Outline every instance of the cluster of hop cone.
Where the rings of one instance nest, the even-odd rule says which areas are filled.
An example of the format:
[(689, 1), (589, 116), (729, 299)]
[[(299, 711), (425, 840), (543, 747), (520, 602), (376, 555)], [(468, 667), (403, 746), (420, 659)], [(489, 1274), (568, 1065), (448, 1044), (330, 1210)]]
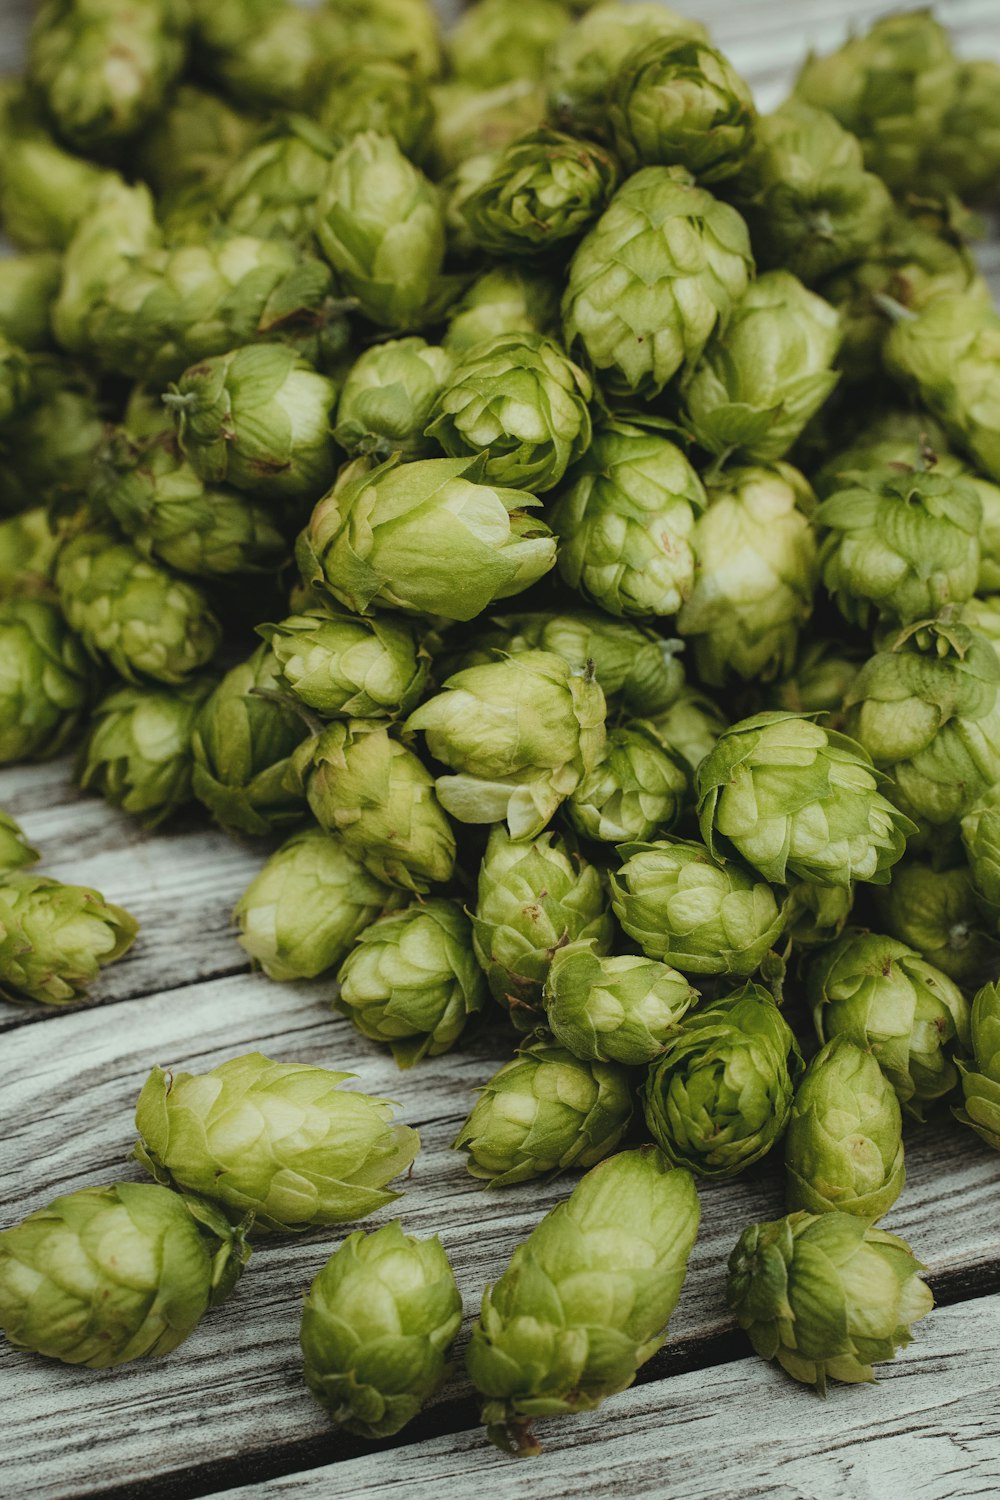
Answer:
[[(627, 1386), (664, 1340), (698, 1227), (696, 1184), (740, 1173), (783, 1144), (789, 1214), (745, 1230), (729, 1261), (728, 1304), (760, 1353), (812, 1385), (871, 1379), (933, 1303), (910, 1248), (876, 1225), (903, 1190), (902, 1121), (954, 1100), (956, 1116), (1000, 1149), (1000, 326), (967, 242), (1000, 186), (1000, 66), (959, 60), (930, 12), (896, 14), (803, 67), (790, 100), (767, 116), (701, 26), (657, 4), (478, 1), (444, 39), (427, 0), (331, 0), (309, 12), (279, 0), (43, 0), (32, 31), (26, 77), (0, 86), (0, 220), (21, 253), (0, 262), (0, 763), (41, 759), (76, 746), (78, 782), (155, 827), (198, 805), (238, 837), (283, 839), (235, 908), (243, 947), (276, 981), (332, 976), (332, 1004), (406, 1068), (446, 1051), (490, 1018), (520, 1034), (517, 1053), (485, 1086), (455, 1142), (474, 1176), (495, 1187), (588, 1169), (486, 1291), (466, 1359), (495, 1442), (533, 1452), (532, 1418), (588, 1409)], [(390, 1202), (420, 1143), (387, 1102), (339, 1087), (351, 1075), (249, 1054), (200, 1075), (154, 1069), (137, 1102), (138, 1158), (157, 1181), (83, 1188), (0, 1234), (0, 1325), (15, 1345), (95, 1368), (173, 1349), (237, 1283), (252, 1237), (349, 1224)], [(442, 1385), (462, 1305), (444, 1250), (391, 1224), (347, 1237), (312, 1283), (301, 1325), (307, 1382), (339, 1423), (371, 1438), (396, 1433)], [(24, 1004), (73, 1004), (136, 937), (135, 919), (93, 891), (40, 876), (19, 825), (0, 814), (0, 992)]]

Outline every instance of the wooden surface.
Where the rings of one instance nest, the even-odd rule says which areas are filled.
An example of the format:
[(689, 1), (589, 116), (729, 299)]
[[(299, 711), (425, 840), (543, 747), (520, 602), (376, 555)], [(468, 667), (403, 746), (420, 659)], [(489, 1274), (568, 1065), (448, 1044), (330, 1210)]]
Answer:
[[(297, 1343), (300, 1296), (338, 1239), (323, 1233), (261, 1246), (231, 1303), (213, 1313), (172, 1357), (102, 1373), (78, 1371), (0, 1349), (1, 1497), (238, 1497), (406, 1496), (406, 1500), (463, 1500), (479, 1489), (493, 1500), (610, 1494), (692, 1500), (741, 1500), (745, 1497), (954, 1500), (1000, 1493), (1000, 1167), (997, 1156), (943, 1114), (907, 1139), (908, 1186), (886, 1225), (907, 1237), (924, 1262), (941, 1304), (876, 1388), (834, 1388), (825, 1403), (756, 1359), (728, 1319), (722, 1297), (725, 1259), (744, 1223), (781, 1212), (780, 1174), (768, 1164), (734, 1183), (702, 1187), (703, 1225), (668, 1346), (642, 1371), (639, 1384), (594, 1415), (542, 1425), (545, 1454), (528, 1464), (502, 1458), (485, 1442), (461, 1367), (433, 1406), (393, 1444), (374, 1448), (332, 1431), (301, 1381)], [(53, 876), (95, 886), (136, 913), (143, 927), (134, 951), (103, 978), (90, 1008), (59, 1012), (0, 1006), (0, 1212), (4, 1223), (83, 1183), (140, 1175), (128, 1161), (135, 1093), (153, 1063), (202, 1069), (246, 1050), (355, 1070), (362, 1088), (400, 1100), (403, 1120), (421, 1127), (424, 1146), (397, 1210), (413, 1234), (441, 1233), (465, 1297), (467, 1330), (484, 1283), (500, 1273), (513, 1247), (570, 1184), (481, 1193), (448, 1147), (476, 1086), (508, 1055), (505, 1037), (486, 1034), (467, 1050), (402, 1073), (329, 1010), (327, 983), (279, 987), (250, 972), (230, 926), (230, 907), (262, 861), (261, 851), (198, 825), (154, 836), (73, 789), (67, 765), (0, 771), (0, 804), (19, 816)], [(805, 47), (836, 45), (851, 19), (866, 22), (886, 7), (858, 0), (705, 0), (693, 7), (755, 87), (764, 108), (778, 102)], [(937, 7), (967, 54), (1000, 57), (1000, 0), (951, 0)], [(26, 10), (22, 0), (0, 0), (0, 72), (17, 67)]]

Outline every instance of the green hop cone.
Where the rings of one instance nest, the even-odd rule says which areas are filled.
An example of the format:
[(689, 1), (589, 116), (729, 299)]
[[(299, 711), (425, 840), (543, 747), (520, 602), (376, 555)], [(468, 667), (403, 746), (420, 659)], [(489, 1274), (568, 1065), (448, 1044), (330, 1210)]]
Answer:
[(705, 493), (699, 478), (679, 448), (664, 438), (622, 421), (608, 421), (599, 426), (588, 450), (567, 475), (552, 512), (552, 523), (560, 539), (558, 567), (563, 580), (616, 616), (671, 615), (677, 612), (691, 591), (695, 570), (693, 539), (696, 519), (705, 506)]
[(970, 1057), (967, 1062), (959, 1061), (964, 1104), (953, 1111), (957, 1119), (972, 1128), (985, 1142), (996, 1150), (1000, 1150), (1000, 985), (991, 982), (978, 991), (972, 1005), (970, 1029)]
[(133, 1155), (156, 1179), (187, 1193), (199, 1193), (239, 1220), (253, 1214), (253, 1232), (296, 1232), (351, 1221), (379, 1209), (400, 1196), (385, 1185), (411, 1165), (420, 1146), (417, 1131), (392, 1121), (392, 1103), (338, 1088), (351, 1075), (305, 1064), (279, 1064), (256, 1052), (232, 1059), (201, 1075), (152, 1069), (135, 1107), (139, 1141)]
[(539, 0), (527, 11), (514, 0), (480, 0), (469, 7), (447, 37), (447, 53), (453, 74), (461, 81), (486, 89), (516, 79), (542, 79), (553, 46), (571, 25), (571, 19), (562, 0)]
[(691, 775), (684, 759), (663, 744), (653, 726), (645, 720), (628, 721), (610, 730), (602, 756), (581, 781), (566, 805), (570, 823), (580, 836), (607, 843), (635, 842), (651, 838), (658, 829), (672, 827), (690, 801)]
[(862, 651), (841, 641), (815, 638), (801, 643), (791, 671), (774, 685), (769, 696), (772, 706), (804, 716), (821, 713), (827, 726), (836, 729), (843, 728), (844, 702), (856, 679), (864, 658)]
[(0, 427), (10, 424), (29, 407), (33, 393), (31, 363), (26, 352), (10, 341), (0, 332)]
[(303, 815), (302, 796), (288, 781), (292, 754), (308, 734), (308, 726), (293, 704), (276, 700), (281, 688), (280, 666), (273, 652), (262, 644), (247, 659), (227, 672), (200, 710), (192, 734), (193, 792), (221, 826), (231, 831), (262, 837), (296, 823)]
[(0, 765), (23, 760), (42, 760), (58, 754), (72, 741), (92, 701), (96, 675), (80, 640), (65, 623), (59, 608), (43, 599), (13, 598), (0, 604)]
[[(853, 909), (855, 897), (855, 886), (833, 887), (817, 885), (807, 881), (794, 881), (790, 884), (787, 906), (788, 918), (785, 930), (795, 951), (825, 946), (841, 935)], [(879, 894), (894, 888), (900, 871), (898, 866), (894, 872), (892, 886), (879, 888)]]
[(551, 334), (559, 322), (559, 288), (554, 279), (514, 262), (493, 267), (483, 272), (449, 310), (447, 327), (442, 340), (443, 346), (455, 355), (464, 354), (475, 346), (502, 334)]
[(64, 250), (108, 183), (117, 181), (117, 174), (61, 148), (35, 119), (24, 119), (15, 131), (3, 138), (4, 164), (0, 180), (0, 217), (6, 233), (19, 247), (30, 250)]
[(586, 452), (592, 434), (588, 403), (593, 392), (588, 378), (552, 341), (535, 334), (501, 335), (469, 351), (458, 362), (438, 397), (436, 413), (427, 430), (453, 458), (484, 454), (483, 477), (489, 483), (544, 493), (558, 484), (568, 467)]
[(75, 362), (56, 356), (33, 356), (31, 374), (35, 401), (0, 436), (0, 454), (4, 463), (0, 472), (0, 510), (21, 510), (45, 504), (54, 517), (76, 509), (92, 480), (95, 458), (105, 433), (105, 405), (94, 378)]
[(270, 646), (279, 665), (283, 681), (302, 703), (324, 717), (393, 718), (406, 714), (422, 697), (428, 678), (428, 659), (407, 622), (385, 617), (361, 618), (315, 610), (289, 617), (276, 625), (262, 625), (257, 629)]
[(323, 187), (333, 146), (325, 132), (305, 116), (294, 115), (264, 128), (243, 153), (234, 158), (215, 189), (213, 209), (232, 232), (265, 238), (282, 237), (307, 245), (312, 237), (315, 200)]
[(443, 212), (435, 187), (400, 151), (394, 139), (368, 131), (353, 138), (335, 155), (316, 203), (315, 231), (324, 255), (337, 273), (342, 288), (357, 300), (362, 315), (382, 328), (408, 330), (434, 321), (447, 287), (441, 276), (445, 247)]
[(429, 753), (452, 772), (437, 779), (436, 788), (443, 807), (461, 822), (491, 823), (505, 820), (512, 837), (525, 840), (537, 836), (598, 761), (605, 743), (605, 698), (591, 672), (576, 673), (553, 652), (527, 651), (480, 666), (472, 667), (447, 679), (440, 694), (426, 701), (406, 720), (406, 732), (423, 731)]
[(666, 964), (631, 955), (612, 957), (597, 953), (591, 940), (561, 948), (555, 955), (545, 983), (543, 1000), (547, 1022), (557, 1042), (579, 1059), (619, 1063), (629, 1067), (643, 1067), (653, 1062), (667, 1047), (679, 1021), (699, 997), (685, 977)]
[(202, 591), (143, 557), (131, 543), (118, 540), (113, 532), (95, 528), (78, 532), (61, 548), (56, 561), (55, 584), (66, 619), (96, 660), (106, 659), (121, 676), (134, 683), (147, 679), (177, 685), (210, 662), (219, 644), (222, 630)]
[(540, 81), (520, 78), (484, 91), (465, 81), (453, 79), (432, 89), (435, 117), (430, 153), (435, 176), (439, 179), (454, 171), (471, 158), (500, 150), (520, 136), (545, 125), (545, 93)]
[(298, 544), (296, 554), (303, 580), (329, 594), (352, 612), (364, 614), (374, 605), (416, 614), (437, 614), (453, 620), (471, 620), (495, 601), (522, 592), (553, 567), (556, 543), (546, 524), (529, 516), (530, 495), (482, 483), (482, 459), (431, 459), (402, 464), (395, 458), (373, 469), (360, 459), (343, 470), (335, 486), (316, 506)]
[(647, 167), (629, 177), (573, 254), (563, 301), (563, 329), (568, 348), (580, 350), (612, 397), (647, 398), (657, 396), (680, 368), (695, 364), (715, 329), (725, 327), (753, 272), (749, 235), (740, 213), (694, 184), (682, 168)]
[(685, 419), (699, 444), (713, 454), (769, 462), (785, 456), (836, 385), (838, 374), (832, 367), (840, 342), (840, 321), (836, 310), (787, 271), (769, 271), (752, 283), (738, 304), (724, 333), (714, 338), (684, 384)]
[(139, 176), (150, 184), (159, 196), (168, 195), (171, 189), (220, 183), (229, 167), (247, 152), (259, 129), (259, 122), (215, 93), (191, 83), (182, 83), (133, 147)]
[(377, 344), (364, 351), (351, 368), (344, 383), (336, 411), (335, 442), (352, 457), (370, 455), (382, 462), (398, 452), (406, 461), (434, 456), (439, 450), (437, 443), (425, 435), (439, 395), (452, 372), (454, 360), (450, 352), (414, 336)]
[(434, 124), (434, 112), (426, 80), (406, 62), (378, 53), (357, 49), (329, 61), (318, 105), (318, 121), (328, 135), (340, 145), (356, 135), (371, 131), (394, 138), (405, 155), (419, 163), (427, 152), (429, 136)]
[(721, 52), (695, 37), (662, 36), (640, 44), (624, 58), (611, 92), (608, 119), (618, 151), (625, 166), (679, 166), (688, 169), (701, 183), (712, 184), (737, 173), (752, 143), (756, 113), (750, 89)]
[(273, 571), (287, 559), (289, 547), (275, 522), (272, 507), (223, 486), (207, 485), (181, 450), (168, 418), (165, 427), (138, 436), (126, 427), (111, 429), (97, 455), (88, 497), (92, 511), (102, 516), (106, 511), (144, 556), (192, 577), (212, 579)]
[(127, 911), (106, 901), (95, 889), (70, 885), (35, 874), (11, 871), (0, 880), (0, 995), (7, 999), (35, 1001), (53, 1005), (71, 1004), (86, 998), (89, 986), (98, 978), (101, 968), (123, 956), (135, 940), (139, 924)]
[(157, 1357), (171, 1352), (192, 1333), (207, 1310), (227, 1300), (250, 1255), (241, 1226), (234, 1228), (210, 1204), (154, 1185), (120, 1182), (84, 1188), (60, 1197), (0, 1234), (0, 1325), (12, 1346), (68, 1363), (102, 1370), (141, 1357)]
[(705, 1178), (732, 1177), (763, 1157), (783, 1135), (791, 1111), (795, 1080), (802, 1066), (795, 1038), (767, 989), (749, 982), (741, 990), (697, 1007), (679, 1022), (660, 1057), (651, 1065), (643, 1090), (643, 1107), (648, 1130), (669, 1159)]
[(790, 1376), (825, 1393), (828, 1379), (854, 1383), (874, 1381), (873, 1364), (891, 1358), (911, 1341), (911, 1325), (933, 1309), (933, 1294), (917, 1275), (922, 1268), (903, 1239), (871, 1227), (860, 1216), (835, 1210), (814, 1215), (804, 1211), (746, 1228), (730, 1257), (726, 1297), (730, 1308), (761, 1358), (776, 1360)]
[(845, 447), (840, 436), (825, 454), (823, 464), (811, 476), (816, 493), (822, 500), (844, 487), (844, 476), (859, 471), (873, 470), (895, 465), (917, 470), (933, 469), (949, 465), (948, 440), (942, 426), (925, 412), (890, 408), (861, 426)]
[(959, 66), (946, 31), (925, 8), (879, 18), (866, 34), (852, 36), (839, 49), (822, 57), (811, 53), (796, 80), (795, 95), (810, 104), (829, 110), (860, 140), (868, 169), (879, 174), (894, 192), (924, 189), (923, 156), (941, 136), (946, 114), (955, 97), (959, 80)]
[(702, 845), (673, 838), (650, 843), (624, 844), (618, 852), (624, 860), (620, 869), (610, 875), (613, 906), (620, 925), (648, 957), (666, 962), (687, 974), (712, 973), (747, 977), (756, 971), (769, 951), (778, 944), (786, 923), (786, 913), (770, 885), (741, 863), (713, 855)]
[(295, 775), (301, 779), (311, 811), (323, 829), (339, 834), (348, 849), (378, 880), (403, 889), (424, 893), (431, 884), (445, 883), (453, 874), (456, 850), (454, 835), (435, 794), (434, 779), (415, 754), (375, 720), (354, 720), (335, 723), (302, 745), (295, 759)]
[(434, 78), (441, 70), (440, 15), (430, 0), (326, 0), (326, 10), (333, 19), (340, 38), (338, 51), (352, 49), (372, 52), (404, 63), (421, 77)]
[(792, 669), (800, 631), (811, 615), (817, 566), (815, 533), (809, 515), (815, 497), (801, 474), (787, 463), (771, 467), (728, 467), (708, 488), (708, 508), (697, 518), (690, 544), (698, 561), (692, 586), (675, 623), (680, 636), (691, 641), (695, 664), (702, 683), (721, 687), (734, 675), (746, 681), (767, 681)]
[(1000, 780), (1000, 662), (989, 639), (961, 624), (942, 618), (903, 631), (861, 669), (847, 696), (848, 728), (879, 768), (889, 773), (894, 781), (893, 800), (919, 824), (950, 825), (969, 812), (974, 802)]
[(9, 813), (0, 808), (0, 878), (5, 877), (7, 873), (35, 864), (41, 855), (29, 844), (25, 835), (17, 822)]
[(454, 1149), (466, 1152), (468, 1172), (493, 1188), (555, 1175), (574, 1167), (591, 1167), (615, 1150), (628, 1128), (633, 1114), (632, 1088), (627, 1070), (617, 1064), (579, 1059), (563, 1046), (542, 1040), (526, 1044), (479, 1090), (479, 1097), (454, 1142)]
[(198, 713), (214, 686), (212, 678), (197, 677), (170, 688), (126, 685), (113, 689), (99, 700), (90, 718), (78, 765), (78, 782), (83, 789), (97, 792), (112, 806), (121, 808), (152, 828), (172, 816), (192, 799), (192, 734)]
[(492, 828), (479, 872), (477, 901), (473, 917), (473, 942), (475, 953), (494, 998), (507, 1009), (517, 1030), (532, 1032), (542, 1019), (542, 988), (555, 954), (568, 943), (588, 942), (595, 953), (606, 954), (612, 945), (613, 929), (605, 886), (598, 869), (573, 852), (557, 834), (546, 832), (530, 841), (515, 841), (502, 825)]
[(61, 284), (50, 320), (57, 343), (67, 351), (81, 355), (93, 353), (98, 332), (107, 315), (112, 286), (117, 288), (135, 267), (140, 257), (155, 255), (162, 242), (151, 193), (144, 184), (127, 185), (115, 174), (103, 182), (65, 247)]
[(661, 742), (678, 753), (686, 760), (692, 771), (696, 771), (702, 760), (711, 752), (729, 722), (712, 698), (695, 688), (684, 687), (669, 706), (650, 716), (653, 725)]
[(47, 349), (52, 345), (50, 316), (61, 278), (61, 259), (55, 252), (44, 250), (33, 253), (7, 256), (0, 260), (0, 333), (21, 349), (32, 353)]
[(480, 1321), (474, 1329), (467, 1355), (468, 1372), (484, 1400), (483, 1415), (489, 1437), (505, 1451), (528, 1457), (540, 1451), (530, 1426), (534, 1418), (596, 1409), (606, 1399), (631, 1385), (639, 1368), (664, 1344), (668, 1321), (678, 1302), (701, 1213), (691, 1174), (671, 1167), (661, 1153), (648, 1146), (619, 1154), (593, 1168), (516, 1249), (505, 1273), (484, 1292)]
[(286, 0), (192, 0), (194, 35), (200, 68), (217, 87), (240, 103), (261, 112), (309, 108), (321, 87), (327, 59), (343, 46), (343, 30), (323, 11), (304, 12)]
[(335, 383), (317, 372), (291, 348), (275, 344), (253, 344), (189, 368), (164, 399), (175, 415), (180, 442), (187, 458), (206, 483), (228, 483), (245, 492), (276, 499), (314, 500), (333, 478), (334, 456), (331, 435), (331, 413), (336, 397)]
[(335, 1008), (350, 1019), (361, 1034), (374, 1041), (388, 1044), (399, 1067), (408, 1068), (427, 1056), (438, 1056), (454, 1047), (471, 1017), (482, 1009), (487, 991), (483, 975), (474, 955), (469, 921), (457, 903), (443, 898), (433, 898), (388, 914), (364, 929), (341, 966), (337, 979), (339, 993), (334, 1001)]
[(394, 899), (394, 893), (368, 873), (340, 841), (320, 829), (311, 828), (293, 835), (271, 856), (237, 902), (233, 915), (240, 928), (239, 943), (269, 977), (280, 981), (313, 978), (336, 967), (348, 953), (351, 945)]
[(599, 144), (545, 128), (518, 137), (502, 151), (483, 181), (462, 203), (462, 211), (471, 239), (480, 250), (499, 256), (546, 256), (554, 249), (558, 252), (580, 237), (603, 210), (618, 182), (619, 172), (615, 159)]
[(980, 564), (979, 535), (983, 510), (977, 491), (961, 478), (888, 465), (843, 476), (841, 486), (824, 501), (814, 516), (822, 534), (819, 563), (823, 584), (847, 620), (866, 626), (873, 612), (906, 623), (931, 617), (947, 605), (964, 602), (975, 592)]
[(97, 154), (131, 138), (158, 113), (185, 63), (189, 14), (185, 0), (157, 0), (156, 4), (135, 6), (118, 0), (45, 0), (36, 13), (29, 41), (28, 78), (42, 96), (59, 134), (77, 150)]
[(908, 1114), (922, 1120), (925, 1106), (950, 1093), (959, 1081), (953, 1053), (967, 1050), (969, 1035), (969, 1004), (956, 984), (903, 943), (877, 934), (851, 929), (813, 961), (808, 972), (806, 991), (821, 1042), (841, 1034), (875, 1056)]
[[(991, 926), (980, 909), (972, 871), (964, 864), (943, 871), (916, 860), (905, 860), (894, 870), (891, 884), (876, 891), (875, 908), (881, 929), (918, 952), (925, 961), (963, 987), (973, 987), (993, 971), (998, 955), (997, 944), (986, 929)], [(976, 808), (963, 821), (963, 827), (976, 816)]]
[(864, 167), (862, 149), (856, 138), (843, 129), (833, 115), (794, 98), (757, 121), (753, 146), (730, 190), (749, 225), (754, 252), (763, 268), (787, 270), (809, 285), (867, 254), (881, 240), (893, 203), (884, 182)]
[(955, 193), (964, 202), (975, 202), (993, 191), (1000, 176), (1000, 64), (989, 58), (960, 62), (955, 91), (938, 133), (926, 144), (921, 163), (921, 179), (935, 192)]
[(766, 712), (741, 721), (725, 731), (698, 771), (699, 811), (702, 835), (712, 852), (720, 840), (731, 846), (768, 880), (781, 884), (790, 873), (820, 885), (847, 887), (855, 880), (886, 885), (914, 826), (879, 790), (885, 779), (856, 742), (806, 719), (782, 712)]
[(549, 56), (546, 76), (551, 114), (563, 127), (580, 134), (603, 137), (608, 131), (608, 98), (626, 57), (657, 38), (684, 38), (707, 42), (707, 32), (699, 22), (683, 17), (659, 3), (624, 4), (616, 0), (603, 0), (558, 38)]
[(885, 1214), (900, 1195), (905, 1179), (901, 1115), (898, 1099), (874, 1056), (843, 1036), (836, 1036), (811, 1060), (797, 1088), (785, 1137), (786, 1195), (789, 1208), (819, 1214), (840, 1210), (873, 1222)]
[(310, 1285), (302, 1311), (301, 1337), (305, 1382), (340, 1428), (374, 1440), (393, 1435), (404, 1427), (441, 1386), (448, 1372), (448, 1353), (461, 1322), (462, 1303), (449, 1262), (437, 1236), (424, 1241), (404, 1234), (397, 1219), (370, 1232), (354, 1231), (332, 1255)]
[(979, 799), (962, 820), (961, 826), (963, 843), (975, 891), (995, 925), (1000, 914), (1000, 791), (994, 786), (987, 794)]
[(899, 317), (885, 344), (885, 369), (915, 395), (986, 477), (1000, 480), (1000, 313), (984, 307), (980, 295), (968, 292), (937, 297), (915, 315)]

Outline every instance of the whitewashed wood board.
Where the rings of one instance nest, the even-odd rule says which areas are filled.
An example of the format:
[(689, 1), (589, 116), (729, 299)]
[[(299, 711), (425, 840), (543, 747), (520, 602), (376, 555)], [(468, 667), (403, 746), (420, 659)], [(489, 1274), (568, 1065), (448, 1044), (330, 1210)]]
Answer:
[[(237, 1294), (168, 1359), (97, 1373), (55, 1366), (4, 1349), (0, 1358), (4, 1496), (192, 1497), (220, 1491), (239, 1497), (404, 1494), (411, 1500), (484, 1490), (499, 1499), (608, 1494), (735, 1500), (756, 1495), (934, 1500), (1000, 1491), (997, 1366), (1000, 1359), (1000, 1297), (1000, 1243), (997, 1157), (943, 1115), (908, 1136), (909, 1184), (887, 1224), (910, 1239), (947, 1303), (917, 1330), (917, 1340), (874, 1390), (838, 1388), (825, 1404), (751, 1357), (728, 1319), (722, 1296), (725, 1256), (745, 1222), (781, 1212), (780, 1170), (775, 1162), (733, 1183), (702, 1188), (703, 1226), (668, 1347), (643, 1373), (643, 1383), (596, 1414), (547, 1426), (544, 1457), (520, 1466), (492, 1452), (479, 1429), (461, 1367), (431, 1410), (392, 1447), (373, 1451), (331, 1430), (301, 1382), (297, 1344), (299, 1298), (338, 1236), (322, 1234), (261, 1245)], [(178, 830), (151, 834), (74, 789), (68, 764), (50, 766), (0, 771), (0, 803), (22, 818), (53, 876), (96, 886), (134, 911), (144, 926), (133, 953), (103, 977), (92, 1007), (63, 1011), (0, 1006), (0, 1200), (6, 1220), (86, 1181), (141, 1175), (129, 1161), (134, 1095), (153, 1062), (200, 1069), (250, 1048), (357, 1071), (359, 1086), (400, 1100), (402, 1117), (422, 1129), (424, 1146), (398, 1209), (411, 1233), (441, 1232), (463, 1291), (469, 1323), (484, 1283), (498, 1274), (514, 1245), (568, 1188), (566, 1181), (483, 1194), (448, 1147), (476, 1086), (508, 1054), (509, 1038), (485, 1032), (466, 1050), (403, 1074), (329, 1010), (329, 984), (278, 986), (250, 973), (229, 921), (232, 904), (264, 858), (260, 846), (232, 841), (192, 819)], [(886, 7), (868, 0), (802, 0), (792, 9), (770, 0), (703, 0), (691, 6), (753, 83), (762, 108), (779, 102), (804, 51), (836, 45), (851, 24), (865, 24)], [(945, 0), (937, 8), (965, 54), (1000, 56), (1000, 0)], [(19, 64), (28, 7), (24, 0), (0, 0), (0, 72)], [(985, 247), (984, 267), (1000, 268), (996, 242)]]

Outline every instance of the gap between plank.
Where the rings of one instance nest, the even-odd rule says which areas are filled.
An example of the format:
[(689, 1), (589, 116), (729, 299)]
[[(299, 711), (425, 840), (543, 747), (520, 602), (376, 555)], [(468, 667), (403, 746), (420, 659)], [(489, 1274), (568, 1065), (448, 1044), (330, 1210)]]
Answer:
[[(436, 1404), (394, 1438), (372, 1443), (331, 1427), (327, 1434), (256, 1452), (250, 1451), (156, 1476), (142, 1481), (143, 1500), (199, 1500), (247, 1485), (256, 1484), (362, 1457), (370, 1453), (415, 1446), (425, 1441), (471, 1431), (480, 1424), (477, 1399), (468, 1395)], [(733, 1326), (716, 1333), (668, 1344), (640, 1370), (634, 1385), (644, 1385), (709, 1367), (757, 1358), (744, 1334)], [(925, 1278), (934, 1292), (937, 1308), (987, 1297), (1000, 1293), (1000, 1260), (933, 1273)], [(90, 1500), (134, 1500), (135, 1486), (129, 1483), (91, 1492)]]

